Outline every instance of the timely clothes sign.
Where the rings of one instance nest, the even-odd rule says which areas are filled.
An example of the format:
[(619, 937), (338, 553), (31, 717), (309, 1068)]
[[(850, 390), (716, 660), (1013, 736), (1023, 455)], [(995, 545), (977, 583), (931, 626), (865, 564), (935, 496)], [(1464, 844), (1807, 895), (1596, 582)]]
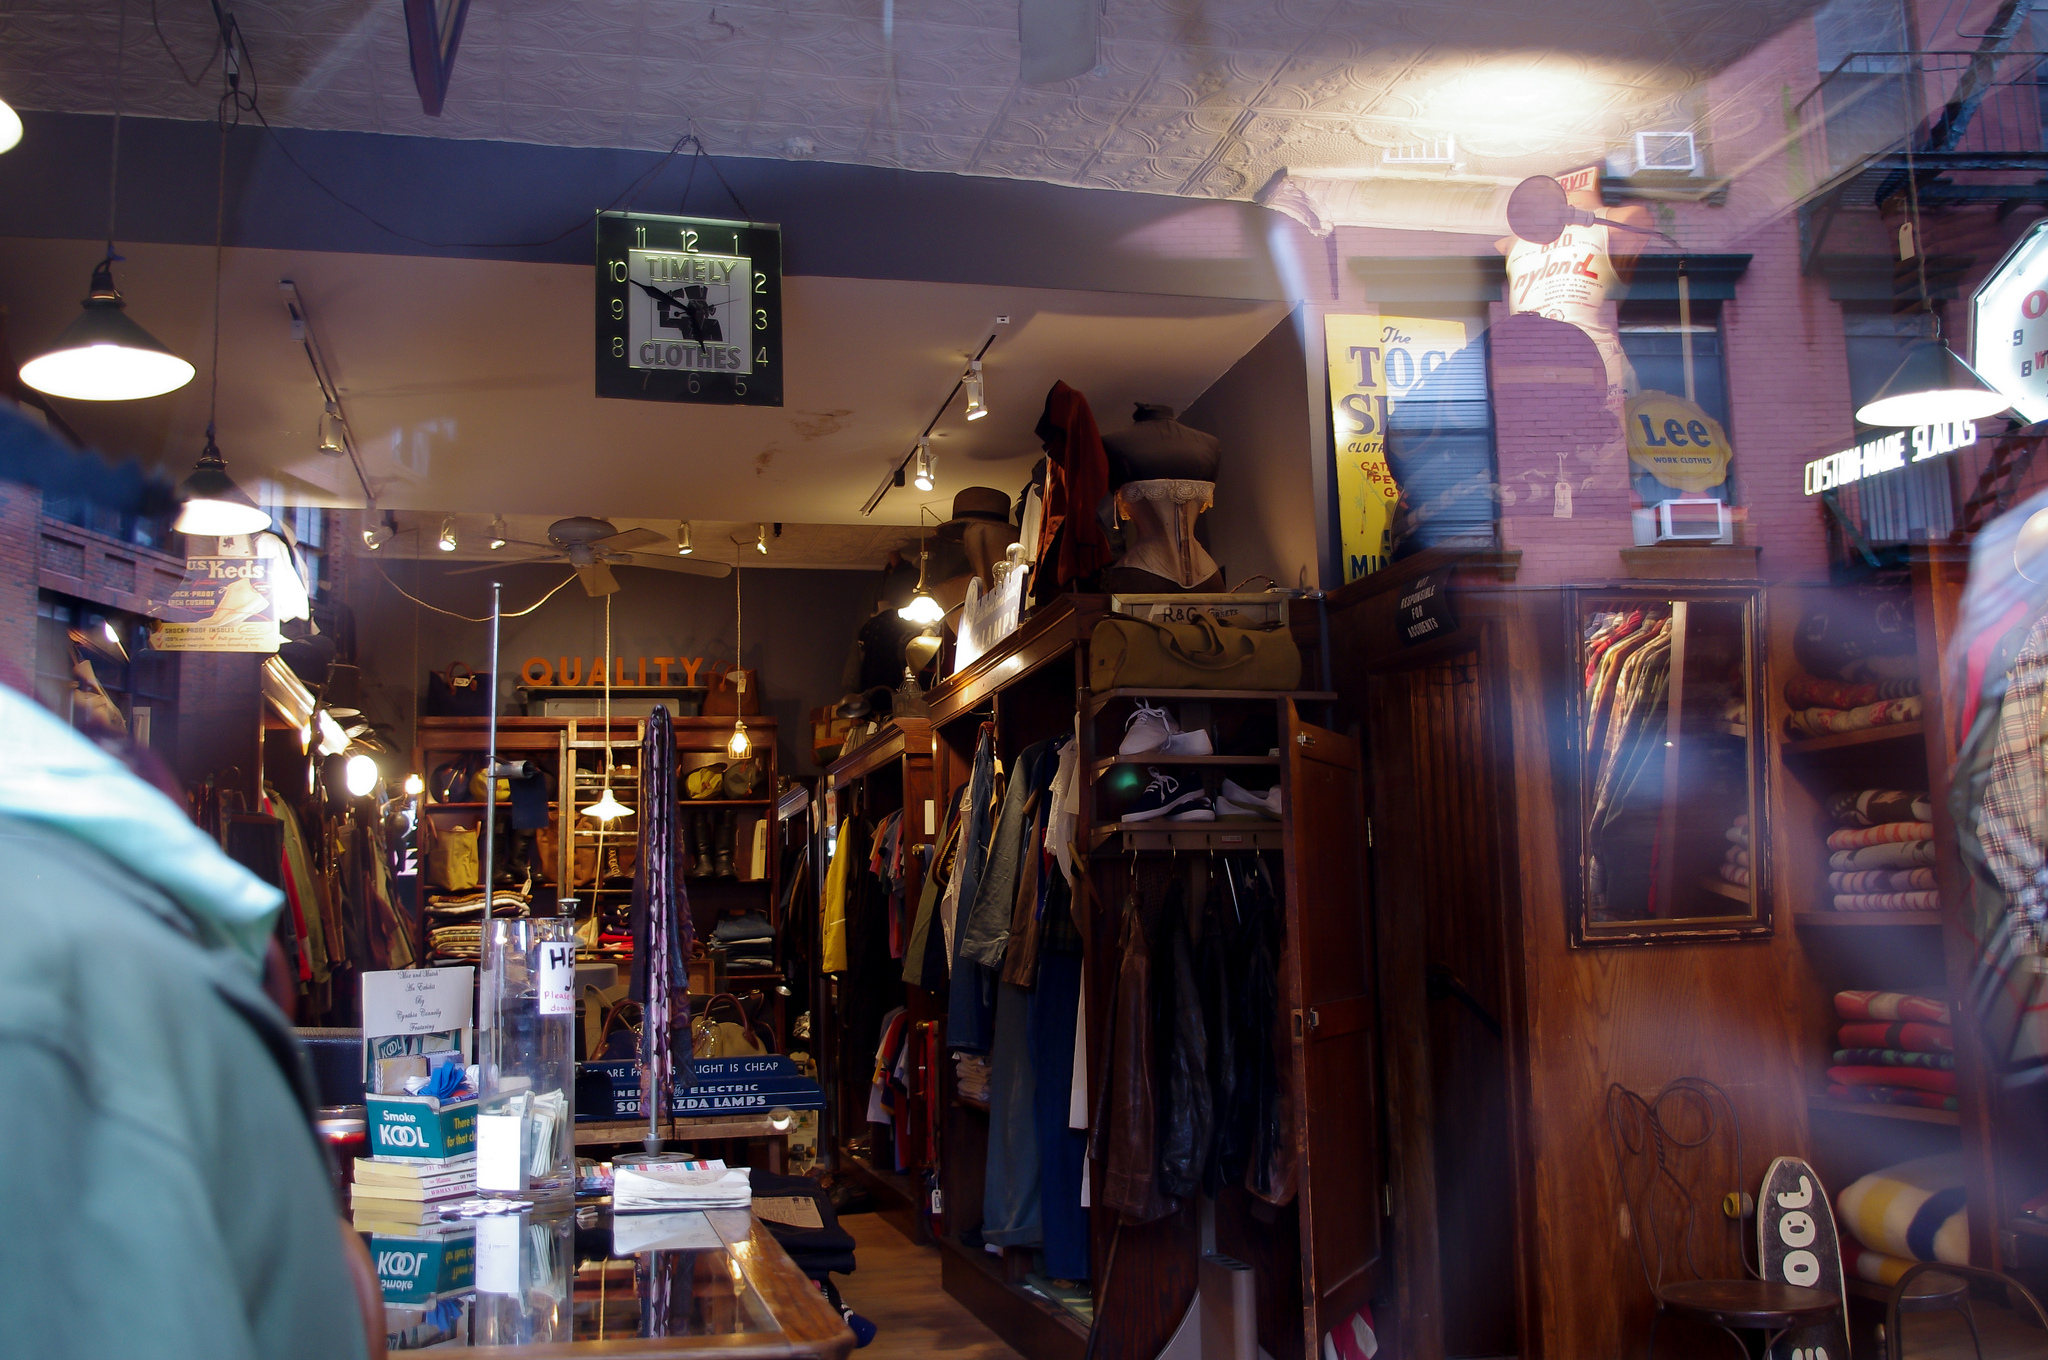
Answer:
[(1373, 315), (1330, 315), (1325, 317), (1328, 385), (1331, 399), (1344, 580), (1348, 582), (1387, 566), (1393, 551), (1393, 528), (1400, 492), (1386, 453), (1387, 423), (1401, 400), (1467, 344), (1466, 329), (1462, 322)]

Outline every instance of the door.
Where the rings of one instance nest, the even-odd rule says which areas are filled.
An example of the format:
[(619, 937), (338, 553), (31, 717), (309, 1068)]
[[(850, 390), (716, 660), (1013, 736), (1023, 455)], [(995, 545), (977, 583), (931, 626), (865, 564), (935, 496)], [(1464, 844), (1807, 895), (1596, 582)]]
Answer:
[(1285, 755), (1292, 830), (1287, 857), (1287, 998), (1293, 1035), (1305, 1355), (1318, 1356), (1323, 1335), (1362, 1306), (1373, 1292), (1383, 1248), (1372, 926), (1365, 891), (1364, 803), (1359, 743), (1352, 739), (1302, 722), (1290, 703)]

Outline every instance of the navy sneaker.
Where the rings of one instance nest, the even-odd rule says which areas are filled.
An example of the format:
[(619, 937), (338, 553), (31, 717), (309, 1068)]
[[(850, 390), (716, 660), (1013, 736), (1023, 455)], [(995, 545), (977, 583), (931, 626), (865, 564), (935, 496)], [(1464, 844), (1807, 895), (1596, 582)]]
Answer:
[(1213, 805), (1198, 780), (1184, 781), (1155, 767), (1149, 767), (1150, 781), (1136, 801), (1124, 811), (1122, 819), (1126, 822), (1146, 821), (1177, 814), (1203, 812), (1207, 817), (1188, 815), (1175, 820), (1214, 820)]

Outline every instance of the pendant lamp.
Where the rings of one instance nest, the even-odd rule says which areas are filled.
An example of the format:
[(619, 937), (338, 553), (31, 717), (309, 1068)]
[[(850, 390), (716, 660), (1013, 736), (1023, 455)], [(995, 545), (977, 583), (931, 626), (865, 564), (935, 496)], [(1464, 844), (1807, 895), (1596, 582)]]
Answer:
[(1994, 389), (1938, 337), (1915, 342), (1903, 361), (1874, 397), (1856, 412), (1856, 419), (1866, 425), (1904, 427), (1985, 419), (2007, 409), (2011, 401)]
[(609, 782), (613, 767), (611, 738), (612, 734), (610, 696), (612, 663), (611, 594), (605, 595), (605, 650), (603, 663), (604, 685), (603, 702), (605, 730), (604, 763), (605, 784), (599, 801), (581, 809), (582, 813), (607, 823), (630, 814), (635, 810), (617, 801)]
[(746, 759), (751, 749), (751, 741), (742, 717), (736, 711), (744, 706), (746, 678), (742, 648), (742, 631), (740, 572), (736, 565), (734, 572), (735, 588), (735, 647), (736, 669), (738, 673), (739, 696), (736, 700), (735, 726), (726, 748), (729, 758), (733, 760)]
[(920, 544), (919, 576), (911, 600), (897, 611), (901, 619), (921, 627), (928, 627), (944, 619), (945, 611), (930, 591), (927, 580), (929, 557), (929, 535)]
[[(123, 93), (126, 5), (121, 6), (117, 31), (106, 255), (94, 268), (82, 311), (45, 351), (20, 366), (21, 381), (44, 394), (80, 400), (107, 401), (132, 400), (161, 395), (184, 386), (194, 377), (196, 369), (126, 315), (124, 299), (114, 285), (111, 266), (119, 257), (114, 248)], [(12, 110), (0, 103), (0, 152), (9, 149), (20, 137), (21, 123)]]
[(213, 537), (254, 534), (269, 526), (272, 519), (231, 478), (215, 442), (213, 425), (209, 422), (205, 447), (193, 472), (179, 486), (178, 495), (184, 503), (173, 528), (179, 533)]

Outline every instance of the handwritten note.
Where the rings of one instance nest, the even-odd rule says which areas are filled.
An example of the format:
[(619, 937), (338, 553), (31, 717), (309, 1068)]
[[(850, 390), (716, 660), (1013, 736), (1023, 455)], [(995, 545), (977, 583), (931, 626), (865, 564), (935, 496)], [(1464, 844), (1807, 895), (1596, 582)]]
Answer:
[(437, 1033), (462, 1030), (471, 1024), (474, 968), (464, 967), (374, 972), (362, 974), (362, 1012), (365, 1037)]

